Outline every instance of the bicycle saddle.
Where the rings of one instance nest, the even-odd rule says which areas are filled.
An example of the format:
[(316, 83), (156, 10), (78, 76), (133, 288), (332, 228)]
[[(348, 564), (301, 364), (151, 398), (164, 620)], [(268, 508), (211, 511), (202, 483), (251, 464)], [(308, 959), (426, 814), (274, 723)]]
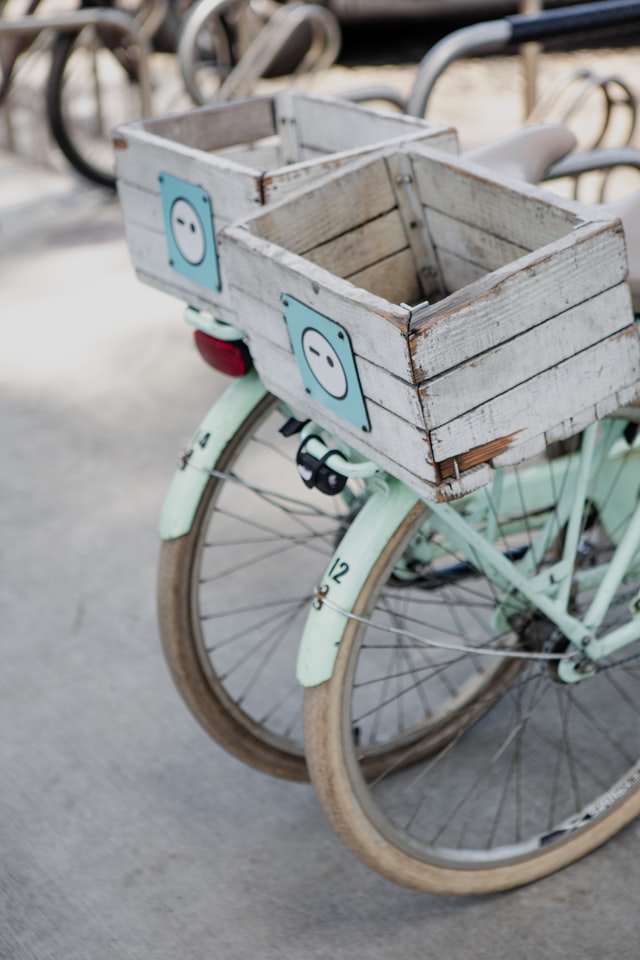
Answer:
[(542, 180), (549, 167), (574, 149), (577, 143), (575, 136), (568, 128), (561, 124), (538, 124), (522, 128), (488, 143), (464, 152), (462, 156), (486, 167), (493, 172), (532, 183), (537, 183)]

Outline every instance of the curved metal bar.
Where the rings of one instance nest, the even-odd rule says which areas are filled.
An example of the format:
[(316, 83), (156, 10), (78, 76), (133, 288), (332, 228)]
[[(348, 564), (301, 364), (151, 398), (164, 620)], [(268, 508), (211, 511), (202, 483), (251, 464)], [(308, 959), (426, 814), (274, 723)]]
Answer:
[(456, 31), (443, 39), (430, 50), (419, 64), (417, 77), (408, 104), (408, 113), (424, 117), (429, 96), (438, 77), (453, 60), (473, 54), (499, 52), (510, 43), (519, 44), (538, 41), (571, 34), (579, 30), (595, 30), (600, 28), (634, 22), (640, 17), (640, 0), (618, 0), (614, 3), (602, 1), (576, 5), (578, 6), (545, 11), (536, 15), (520, 14), (478, 24)]
[(36, 36), (44, 30), (53, 30), (58, 33), (73, 32), (88, 26), (104, 26), (117, 29), (136, 46), (139, 52), (139, 71), (140, 89), (143, 112), (145, 116), (151, 116), (152, 111), (151, 96), (151, 87), (148, 63), (148, 58), (151, 52), (150, 44), (143, 30), (134, 17), (120, 10), (100, 8), (89, 8), (71, 12), (45, 16), (35, 15), (12, 19), (3, 17), (0, 21), (0, 35), (9, 35)]
[[(280, 8), (268, 21), (248, 48), (237, 65), (232, 69), (216, 93), (215, 101), (227, 101), (250, 95), (256, 83), (267, 71), (301, 24), (307, 23), (312, 31), (312, 44), (298, 68), (298, 72), (324, 69), (334, 63), (341, 46), (341, 33), (338, 20), (329, 10), (316, 4), (298, 3), (289, 3)], [(201, 0), (185, 24), (178, 48), (178, 55), (183, 81), (187, 90), (194, 101), (199, 104), (207, 102), (195, 79), (197, 41), (198, 33), (209, 19), (219, 15), (232, 4), (233, 0)]]
[(511, 26), (506, 19), (477, 24), (455, 31), (444, 38), (432, 47), (420, 62), (414, 86), (408, 100), (407, 114), (421, 117), (425, 115), (428, 100), (437, 79), (450, 63), (462, 57), (482, 53), (495, 53), (505, 48), (511, 39)]
[(628, 146), (609, 148), (598, 148), (575, 154), (570, 154), (551, 166), (545, 175), (545, 181), (555, 179), (578, 176), (584, 173), (609, 169), (621, 166), (625, 166), (640, 169), (640, 149)]
[[(186, 90), (195, 104), (203, 105), (207, 102), (195, 80), (197, 43), (200, 32), (211, 19), (218, 17), (228, 9), (236, 4), (238, 0), (200, 0), (191, 9), (183, 23), (177, 48), (177, 53), (182, 80)], [(231, 67), (231, 51), (227, 49), (228, 57), (228, 66)]]
[(403, 113), (407, 113), (407, 100), (397, 91), (392, 88), (383, 86), (377, 87), (370, 87), (358, 88), (346, 91), (340, 93), (340, 98), (355, 102), (380, 101), (384, 101), (396, 107)]
[(290, 3), (278, 10), (263, 28), (218, 90), (215, 100), (226, 101), (250, 95), (259, 79), (263, 77), (300, 25), (307, 23), (314, 33), (310, 50), (313, 60), (307, 55), (300, 66), (310, 72), (328, 67), (334, 62), (339, 52), (341, 41), (341, 33), (337, 19), (330, 11), (318, 5), (302, 3)]

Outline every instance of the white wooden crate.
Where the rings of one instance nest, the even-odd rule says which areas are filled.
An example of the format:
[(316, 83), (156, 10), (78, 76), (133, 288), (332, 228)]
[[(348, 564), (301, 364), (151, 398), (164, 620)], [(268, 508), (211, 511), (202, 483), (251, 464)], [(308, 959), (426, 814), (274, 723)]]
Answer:
[[(118, 186), (128, 245), (133, 264), (140, 279), (224, 320), (234, 323), (235, 311), (225, 276), (224, 262), (215, 240), (220, 230), (233, 220), (251, 215), (264, 204), (278, 199), (358, 157), (407, 141), (430, 139), (445, 151), (457, 153), (457, 138), (452, 128), (336, 99), (286, 91), (275, 95), (196, 109), (179, 114), (120, 126), (114, 133)], [(196, 227), (207, 232), (212, 221), (213, 236), (199, 235), (187, 251), (173, 247), (172, 201), (182, 196), (188, 204), (183, 211), (208, 201), (214, 218)], [(202, 255), (195, 270), (190, 265)]]
[[(495, 177), (475, 164), (420, 144), (358, 163), (314, 187), (223, 231), (221, 239), (241, 327), (246, 332), (259, 374), (270, 390), (290, 402), (296, 410), (350, 440), (355, 448), (433, 500), (458, 496), (486, 482), (490, 465), (519, 462), (554, 440), (566, 438), (639, 395), (640, 351), (626, 278), (628, 267), (621, 223), (533, 186)], [(350, 390), (361, 391), (367, 422), (333, 395), (343, 387), (317, 384), (316, 360), (300, 337), (315, 327), (342, 356), (335, 331), (350, 343), (357, 376), (347, 372)], [(287, 315), (291, 302), (303, 319), (294, 323)]]

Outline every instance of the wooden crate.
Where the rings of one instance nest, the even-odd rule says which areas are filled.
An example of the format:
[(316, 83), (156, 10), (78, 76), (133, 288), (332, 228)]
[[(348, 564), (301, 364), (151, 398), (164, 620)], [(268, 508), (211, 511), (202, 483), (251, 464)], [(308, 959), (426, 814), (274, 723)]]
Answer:
[[(628, 272), (624, 237), (620, 222), (530, 185), (494, 177), (476, 164), (421, 145), (353, 165), (315, 187), (224, 231), (221, 238), (242, 329), (246, 332), (259, 374), (270, 390), (290, 402), (294, 409), (347, 439), (360, 451), (431, 499), (455, 498), (486, 482), (490, 465), (514, 463), (575, 432), (639, 395), (640, 351), (626, 277)], [(348, 384), (346, 405), (337, 397), (344, 385), (336, 372), (336, 351)], [(325, 358), (319, 334), (329, 342)], [(350, 343), (352, 359), (340, 351)], [(360, 408), (351, 403), (360, 390)]]
[[(456, 134), (451, 128), (333, 98), (309, 96), (288, 91), (269, 97), (256, 97), (230, 104), (201, 108), (171, 116), (124, 125), (114, 132), (118, 186), (130, 256), (140, 279), (228, 322), (234, 322), (235, 314), (216, 237), (221, 229), (237, 218), (249, 216), (263, 205), (284, 196), (353, 159), (392, 144), (432, 138), (442, 150), (457, 152)], [(180, 232), (191, 228), (193, 233), (180, 240)], [(198, 222), (197, 210), (204, 210), (205, 216)]]

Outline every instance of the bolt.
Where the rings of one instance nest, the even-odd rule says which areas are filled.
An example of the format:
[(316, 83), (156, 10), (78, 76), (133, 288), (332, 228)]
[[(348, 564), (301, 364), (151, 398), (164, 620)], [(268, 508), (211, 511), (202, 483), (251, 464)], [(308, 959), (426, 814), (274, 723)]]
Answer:
[(321, 609), (322, 605), (323, 598), (327, 595), (329, 591), (329, 587), (325, 584), (316, 587), (314, 591), (314, 599), (312, 604), (313, 608), (317, 610)]

